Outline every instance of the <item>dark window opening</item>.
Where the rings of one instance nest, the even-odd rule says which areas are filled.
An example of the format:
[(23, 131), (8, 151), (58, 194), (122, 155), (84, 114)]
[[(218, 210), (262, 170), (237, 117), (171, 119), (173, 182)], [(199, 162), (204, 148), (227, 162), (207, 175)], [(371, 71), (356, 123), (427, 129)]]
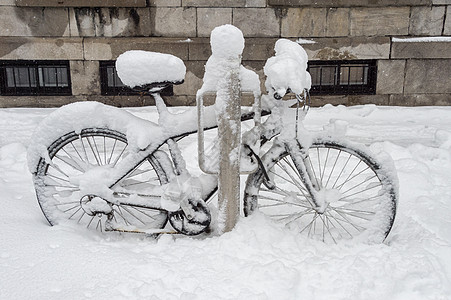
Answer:
[(63, 95), (72, 95), (70, 80), (70, 70), (68, 61), (0, 61), (0, 94), (3, 95)]
[[(138, 95), (141, 93), (134, 90), (123, 84), (116, 72), (115, 61), (100, 61), (100, 70), (101, 92), (102, 95)], [(173, 96), (173, 87), (172, 85), (159, 92), (163, 96)], [(149, 70), (150, 73), (153, 70)]]
[(375, 94), (377, 69), (375, 60), (360, 61), (310, 61), (308, 64), (308, 70), (312, 78), (312, 82), (311, 95), (317, 95), (342, 94), (342, 95), (365, 94)]

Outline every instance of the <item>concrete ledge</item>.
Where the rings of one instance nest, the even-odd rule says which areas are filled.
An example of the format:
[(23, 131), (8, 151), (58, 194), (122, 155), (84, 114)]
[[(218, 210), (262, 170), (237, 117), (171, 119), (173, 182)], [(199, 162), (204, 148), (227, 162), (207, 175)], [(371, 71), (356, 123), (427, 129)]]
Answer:
[(306, 51), (310, 60), (341, 60), (364, 59), (388, 59), (390, 54), (390, 38), (386, 37), (374, 37), (370, 38), (362, 37), (356, 37), (352, 38), (345, 37), (341, 38), (315, 38), (310, 40), (314, 43), (301, 44)]
[(20, 37), (0, 37), (0, 59), (7, 60), (11, 59), (12, 60), (20, 59), (31, 60), (83, 60), (83, 49), (82, 38), (42, 38)]
[(348, 106), (355, 105), (371, 104), (382, 105), (389, 105), (389, 95), (332, 95), (330, 96), (312, 96), (312, 100), (311, 102), (313, 107), (323, 106), (327, 104), (338, 105), (344, 105)]
[(181, 39), (171, 38), (84, 38), (84, 56), (86, 60), (115, 60), (119, 55), (128, 50), (141, 50), (158, 52), (171, 54), (176, 56), (183, 60), (188, 60), (188, 48), (189, 42)]
[(389, 105), (394, 106), (447, 106), (451, 105), (451, 94), (415, 94), (411, 95), (390, 95), (389, 101)]
[(428, 38), (415, 38), (401, 39), (397, 38), (392, 40), (392, 58), (451, 58), (451, 37), (432, 37)]
[(146, 7), (146, 0), (42, 0), (38, 1), (34, 0), (16, 0), (16, 5), (19, 6), (49, 7)]
[[(295, 6), (324, 7), (375, 7), (398, 6), (428, 6), (432, 5), (433, 0), (399, 0), (395, 1), (391, 0), (331, 0), (327, 1), (309, 0), (268, 0), (268, 5), (277, 6)], [(448, 0), (439, 0), (443, 2)], [(437, 0), (433, 2), (438, 2)]]

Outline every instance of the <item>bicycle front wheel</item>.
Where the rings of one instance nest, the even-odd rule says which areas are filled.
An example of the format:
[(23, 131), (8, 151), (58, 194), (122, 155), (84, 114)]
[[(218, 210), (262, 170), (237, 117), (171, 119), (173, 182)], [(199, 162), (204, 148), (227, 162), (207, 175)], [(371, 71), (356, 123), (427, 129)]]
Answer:
[[(49, 158), (41, 158), (38, 164), (34, 178), (35, 189), (39, 204), (48, 222), (52, 225), (67, 221), (100, 231), (105, 231), (107, 224), (117, 227), (129, 226), (139, 228), (150, 228), (159, 229), (164, 227), (168, 218), (167, 212), (150, 208), (127, 205), (109, 203), (98, 198), (81, 195), (78, 179), (84, 174), (94, 169), (113, 168), (126, 156), (128, 143), (124, 133), (105, 128), (85, 128), (79, 133), (71, 132), (55, 140), (48, 149)], [(137, 191), (141, 187), (156, 185), (167, 183), (167, 177), (169, 170), (161, 165), (157, 158), (151, 155), (120, 181), (117, 185), (125, 191)], [(93, 178), (92, 184), (96, 184), (96, 178)]]
[(395, 218), (397, 198), (396, 181), (391, 173), (385, 169), (381, 163), (363, 150), (335, 141), (316, 141), (308, 150), (308, 154), (304, 160), (306, 167), (310, 169), (313, 176), (313, 183), (316, 187), (319, 195), (327, 206), (325, 210), (320, 212), (314, 209), (312, 197), (305, 186), (301, 173), (297, 169), (290, 154), (281, 146), (276, 146), (263, 157), (263, 162), (270, 177), (275, 185), (275, 189), (269, 189), (263, 184), (264, 176), (263, 170), (259, 170), (248, 178), (246, 186), (244, 201), (245, 215), (249, 215), (256, 208), (266, 215), (309, 237), (327, 242), (337, 243), (341, 240), (358, 240), (373, 243), (383, 242), (391, 230)]

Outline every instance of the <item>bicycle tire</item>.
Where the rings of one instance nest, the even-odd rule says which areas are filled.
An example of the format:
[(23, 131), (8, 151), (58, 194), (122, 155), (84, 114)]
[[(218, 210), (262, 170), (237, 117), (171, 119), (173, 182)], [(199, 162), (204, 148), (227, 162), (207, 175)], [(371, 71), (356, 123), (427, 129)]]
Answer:
[(255, 173), (249, 176), (246, 185), (244, 199), (244, 213), (247, 217), (257, 208), (264, 214), (311, 238), (334, 243), (345, 240), (356, 240), (369, 243), (380, 243), (384, 241), (392, 228), (396, 213), (397, 197), (397, 181), (392, 172), (372, 155), (361, 148), (333, 140), (316, 140), (308, 150), (308, 157), (305, 161), (311, 166), (321, 194), (327, 201), (327, 208), (323, 213), (319, 213), (313, 209), (311, 198), (289, 154), (284, 146), (276, 145), (262, 157), (263, 164), (275, 185), (275, 189), (271, 190), (264, 185), (264, 172), (261, 168)]
[[(86, 209), (89, 199), (83, 198), (77, 185), (77, 176), (85, 173), (95, 167), (102, 166), (113, 168), (123, 158), (127, 144), (126, 134), (106, 128), (86, 128), (77, 133), (71, 132), (55, 140), (48, 148), (49, 157), (40, 159), (33, 178), (37, 197), (41, 210), (51, 226), (68, 220), (101, 231), (105, 231), (107, 222), (114, 227), (123, 226), (130, 226), (159, 229), (165, 227), (169, 216), (166, 211), (145, 208), (118, 204), (111, 205), (111, 213), (95, 213)], [(167, 164), (161, 164), (155, 156), (151, 155), (118, 183), (123, 188), (129, 189), (132, 184), (134, 189), (139, 188), (139, 184), (146, 182), (152, 179), (152, 183), (160, 185), (166, 183), (170, 171)]]

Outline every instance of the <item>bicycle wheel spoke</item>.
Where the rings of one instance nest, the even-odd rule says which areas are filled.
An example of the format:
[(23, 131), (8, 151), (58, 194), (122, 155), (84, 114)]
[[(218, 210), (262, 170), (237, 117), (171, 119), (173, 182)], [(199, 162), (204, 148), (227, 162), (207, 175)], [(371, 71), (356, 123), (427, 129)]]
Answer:
[[(393, 188), (391, 182), (383, 182), (379, 180), (381, 172), (377, 164), (373, 163), (373, 158), (367, 155), (360, 149), (355, 150), (339, 143), (334, 141), (312, 145), (304, 159), (306, 170), (300, 170), (310, 177), (320, 196), (329, 197), (324, 200), (327, 204), (324, 210), (316, 211), (312, 205), (312, 198), (298, 188), (304, 181), (288, 156), (293, 155), (284, 153), (276, 157), (269, 156), (265, 163), (269, 165), (269, 171), (275, 178), (287, 183), (278, 185), (272, 190), (262, 187), (250, 191), (258, 194), (258, 207), (265, 214), (287, 225), (296, 225), (300, 234), (326, 242), (336, 243), (343, 239), (351, 239), (361, 236), (362, 232), (368, 231), (368, 240), (371, 235), (377, 240), (385, 237), (392, 225), (395, 210), (380, 210), (381, 205), (395, 207)], [(387, 221), (390, 227), (377, 228), (378, 224), (372, 224), (375, 218)], [(259, 172), (257, 184), (261, 184), (262, 176)], [(386, 235), (381, 237), (380, 233), (383, 229)], [(249, 184), (256, 182), (248, 180)]]
[(334, 171), (339, 158), (342, 152), (343, 151), (339, 150), (338, 154), (335, 160), (328, 177), (327, 181), (325, 185), (325, 187), (327, 187), (332, 175)]
[[(84, 210), (85, 204), (89, 206), (91, 200), (86, 199), (80, 203), (81, 198), (79, 183), (85, 181), (72, 179), (83, 179), (83, 174), (98, 166), (109, 165), (112, 169), (123, 160), (127, 150), (127, 142), (124, 134), (109, 129), (99, 128), (82, 129), (79, 133), (72, 132), (57, 139), (48, 150), (50, 155), (50, 160), (41, 160), (37, 168), (38, 172), (35, 182), (37, 196), (41, 207), (51, 208), (43, 211), (49, 221), (52, 225), (57, 223), (61, 220), (69, 220), (92, 230), (104, 231), (107, 223), (113, 228), (120, 223), (129, 226), (161, 229), (167, 222), (168, 215), (163, 212), (149, 208), (118, 204), (113, 204), (111, 212), (105, 212), (101, 209), (93, 216), (88, 212)], [(125, 181), (122, 185), (118, 184), (118, 188), (138, 188), (154, 189), (161, 185), (160, 176), (167, 176), (168, 172), (172, 172), (171, 166), (161, 165), (158, 158), (146, 160), (143, 164), (135, 166), (130, 174), (124, 174)], [(120, 197), (132, 197), (132, 193), (125, 193)], [(91, 193), (95, 196), (96, 192)]]

